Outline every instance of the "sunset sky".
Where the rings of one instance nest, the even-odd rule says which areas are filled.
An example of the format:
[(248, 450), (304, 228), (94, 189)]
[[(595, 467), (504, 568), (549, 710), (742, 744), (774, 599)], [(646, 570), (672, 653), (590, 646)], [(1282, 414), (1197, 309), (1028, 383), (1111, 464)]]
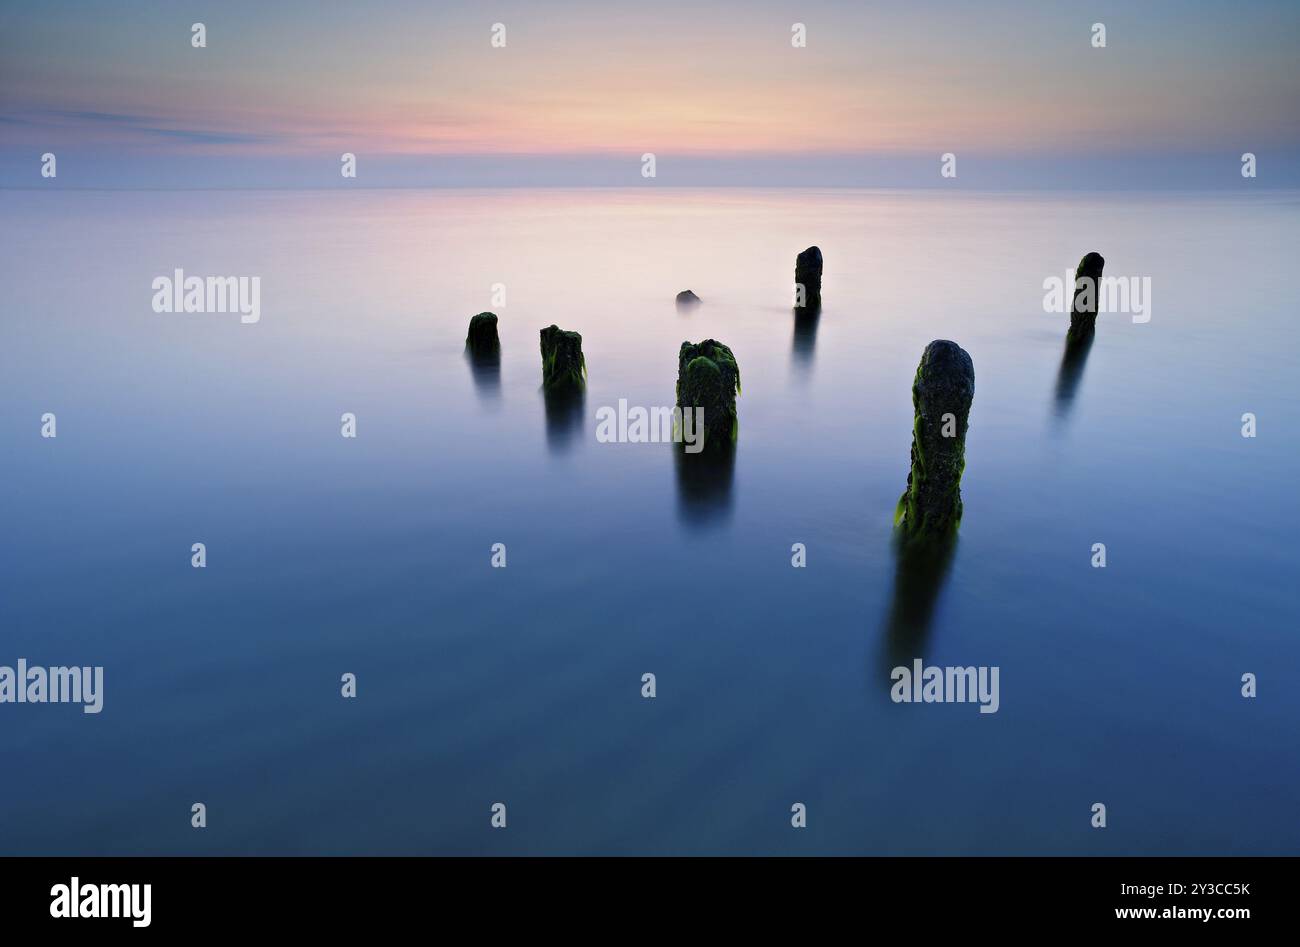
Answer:
[[(618, 183), (638, 183), (640, 154), (656, 153), (663, 183), (693, 183), (710, 173), (789, 184), (846, 183), (844, 175), (936, 179), (939, 153), (969, 156), (968, 180), (989, 169), (1000, 186), (1064, 173), (1103, 179), (1135, 171), (1177, 181), (1188, 170), (1213, 177), (1246, 150), (1260, 155), (1261, 178), (1294, 185), (1300, 142), (1300, 74), (1292, 55), (1300, 33), (1300, 4), (1285, 2), (905, 3), (648, 0), (644, 2), (324, 3), (217, 2), (82, 2), (0, 5), (0, 185), (36, 186), (40, 152), (60, 154), (60, 184), (334, 184), (342, 151), (358, 154), (359, 183), (469, 183), (488, 172), (521, 183)], [(207, 25), (207, 48), (190, 47), (190, 24)], [(1106, 23), (1107, 48), (1090, 46), (1092, 22)], [(794, 22), (807, 24), (807, 48), (790, 46)], [(506, 48), (489, 45), (494, 22), (506, 24)]]

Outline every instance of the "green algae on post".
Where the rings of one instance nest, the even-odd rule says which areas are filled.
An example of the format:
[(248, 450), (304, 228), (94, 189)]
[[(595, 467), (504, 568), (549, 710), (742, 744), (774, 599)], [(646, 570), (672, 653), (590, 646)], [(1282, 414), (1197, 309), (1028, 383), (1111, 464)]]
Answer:
[(1074, 292), (1070, 313), (1070, 325), (1067, 336), (1070, 341), (1079, 341), (1094, 334), (1098, 305), (1098, 297), (1105, 260), (1098, 252), (1090, 252), (1081, 259), (1075, 273)]
[(740, 392), (740, 376), (737, 362), (729, 347), (710, 338), (696, 344), (683, 342), (679, 351), (679, 371), (677, 385), (677, 406), (682, 409), (684, 419), (689, 408), (703, 409), (703, 431), (695, 435), (702, 437), (704, 445), (735, 442), (738, 431), (738, 418), (735, 399)]
[(489, 354), (499, 349), (499, 340), (497, 326), (498, 318), (496, 314), (489, 312), (481, 312), (471, 318), (466, 339), (466, 348), (472, 353), (478, 355)]
[(555, 324), (540, 330), (540, 343), (543, 372), (543, 387), (548, 390), (580, 389), (585, 387), (586, 371), (585, 359), (582, 349), (582, 336), (577, 332), (561, 330)]
[(907, 538), (951, 536), (956, 530), (962, 517), (960, 483), (965, 464), (964, 447), (974, 389), (973, 363), (968, 353), (955, 343), (947, 340), (935, 340), (926, 347), (916, 373), (912, 389), (914, 412), (914, 423), (910, 470), (906, 489), (897, 506), (895, 520)]
[(797, 255), (795, 268), (796, 308), (818, 309), (822, 306), (821, 288), (823, 261), (820, 249), (814, 246), (806, 249)]

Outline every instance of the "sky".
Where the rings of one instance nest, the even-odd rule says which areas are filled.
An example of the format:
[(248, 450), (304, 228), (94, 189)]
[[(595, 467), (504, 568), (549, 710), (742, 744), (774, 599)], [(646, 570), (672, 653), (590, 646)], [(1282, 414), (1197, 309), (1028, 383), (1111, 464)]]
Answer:
[[(642, 185), (642, 154), (656, 154), (655, 185), (710, 184), (941, 186), (940, 155), (957, 155), (957, 183), (977, 187), (1242, 186), (1240, 154), (1257, 155), (1259, 186), (1300, 186), (1300, 2), (1151, 0), (1141, 2), (777, 2), (770, 0), (530, 0), (526, 2), (274, 2), (23, 2), (0, 0), (0, 187), (538, 185)], [(357, 155), (357, 179), (346, 182), (338, 172), (344, 151)], [(57, 179), (40, 178), (40, 155), (57, 155)], [(205, 24), (207, 47), (191, 46), (191, 25)], [(1106, 47), (1093, 48), (1093, 23), (1106, 24)], [(794, 23), (805, 24), (807, 46), (791, 45)], [(496, 23), (505, 24), (505, 47), (491, 45)]]

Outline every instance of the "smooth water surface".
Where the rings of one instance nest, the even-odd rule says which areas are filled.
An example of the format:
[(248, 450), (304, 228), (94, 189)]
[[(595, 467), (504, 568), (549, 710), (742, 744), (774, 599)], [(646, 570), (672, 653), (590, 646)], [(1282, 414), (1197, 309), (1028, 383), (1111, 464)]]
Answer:
[[(1050, 195), (647, 189), (622, 191), (3, 192), (0, 434), (4, 465), (0, 663), (104, 665), (104, 712), (63, 705), (0, 705), (0, 853), (711, 853), (1028, 854), (1297, 853), (1299, 675), (1295, 250), (1300, 196)], [(976, 366), (960, 542), (932, 576), (897, 576), (891, 520), (908, 472), (912, 379), (926, 342), (957, 340)], [(743, 377), (738, 448), (729, 469), (698, 471), (664, 445), (597, 443), (594, 414), (603, 405), (672, 405), (679, 343), (712, 337), (734, 349)], [(1097, 249), (1109, 275), (1152, 277), (1151, 322), (1104, 314), (1084, 363), (1061, 366), (1066, 317), (1043, 312), (1044, 283)], [(931, 664), (1000, 666), (1000, 709), (891, 703), (889, 669), (916, 657)], [(153, 313), (151, 281), (180, 267), (188, 274), (260, 276), (261, 322), (242, 326), (237, 315)], [(583, 403), (548, 403), (541, 392), (538, 329), (553, 322), (582, 333), (590, 380)], [(796, 322), (790, 310), (793, 256), (816, 243), (826, 258), (821, 318)], [(498, 372), (470, 365), (461, 349), (470, 315), (498, 311), (503, 352)], [(508, 804), (508, 830), (490, 828), (490, 805)], [(679, 312), (673, 295), (690, 287), (704, 303)], [(790, 829), (792, 803), (808, 805), (808, 829)], [(190, 568), (191, 543), (207, 543), (208, 568)], [(1109, 828), (1090, 828), (1092, 803), (1108, 805)], [(193, 802), (207, 804), (209, 828), (189, 827)], [(40, 438), (42, 413), (57, 414), (57, 439)], [(340, 697), (342, 673), (358, 675), (357, 699)], [(357, 415), (357, 439), (339, 436), (343, 412)], [(1259, 697), (1240, 696), (1245, 672), (1259, 675)], [(657, 698), (640, 697), (642, 673), (657, 675)], [(489, 567), (496, 542), (507, 544), (508, 568)], [(1258, 437), (1240, 436), (1244, 412), (1258, 416)], [(807, 568), (790, 567), (794, 542), (807, 545)], [(1096, 542), (1107, 544), (1107, 568), (1090, 567)]]

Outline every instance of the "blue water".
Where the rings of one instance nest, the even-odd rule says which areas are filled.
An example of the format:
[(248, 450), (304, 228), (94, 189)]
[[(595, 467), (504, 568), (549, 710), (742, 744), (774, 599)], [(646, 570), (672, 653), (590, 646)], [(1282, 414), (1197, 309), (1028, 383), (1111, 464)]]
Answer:
[[(957, 195), (941, 192), (679, 190), (411, 192), (0, 192), (2, 310), (0, 663), (104, 665), (104, 711), (91, 716), (69, 705), (0, 705), (0, 854), (450, 853), (1297, 854), (1300, 676), (1295, 269), (1300, 195)], [(976, 366), (960, 539), (948, 567), (921, 581), (898, 580), (890, 522), (908, 471), (912, 380), (923, 346), (936, 337), (959, 341)], [(597, 443), (594, 414), (603, 405), (672, 405), (679, 343), (711, 337), (731, 345), (741, 366), (740, 433), (733, 468), (700, 477), (664, 445)], [(1044, 313), (1042, 283), (1098, 249), (1110, 274), (1152, 278), (1151, 322), (1106, 314), (1075, 382), (1060, 379), (1066, 316)], [(1000, 667), (1000, 709), (891, 703), (889, 669), (911, 661)], [(262, 317), (153, 313), (151, 280), (180, 266), (189, 274), (260, 276)], [(590, 387), (577, 410), (547, 404), (540, 391), (539, 328), (552, 323), (583, 333)], [(825, 308), (816, 325), (796, 327), (789, 308), (793, 257), (813, 243), (826, 255)], [(498, 311), (503, 350), (499, 376), (473, 370), (461, 350), (470, 314)], [(689, 287), (705, 302), (681, 313), (672, 297)], [(207, 569), (190, 568), (191, 543), (207, 544)], [(192, 803), (207, 805), (208, 828), (190, 828)], [(357, 415), (358, 437), (340, 437), (341, 413)], [(490, 827), (494, 802), (508, 805), (508, 828)], [(44, 412), (57, 414), (57, 439), (39, 436)], [(793, 803), (807, 805), (808, 828), (790, 828)], [(344, 672), (357, 674), (358, 697), (339, 696)], [(1093, 803), (1107, 805), (1108, 828), (1090, 827)], [(1258, 698), (1240, 696), (1245, 672), (1258, 674)], [(507, 544), (507, 568), (490, 567), (492, 544)], [(1257, 415), (1258, 437), (1241, 437), (1242, 413)], [(807, 545), (807, 568), (790, 567), (794, 542)], [(640, 697), (644, 672), (657, 675), (657, 698)], [(1107, 544), (1107, 568), (1090, 567), (1095, 542)]]

